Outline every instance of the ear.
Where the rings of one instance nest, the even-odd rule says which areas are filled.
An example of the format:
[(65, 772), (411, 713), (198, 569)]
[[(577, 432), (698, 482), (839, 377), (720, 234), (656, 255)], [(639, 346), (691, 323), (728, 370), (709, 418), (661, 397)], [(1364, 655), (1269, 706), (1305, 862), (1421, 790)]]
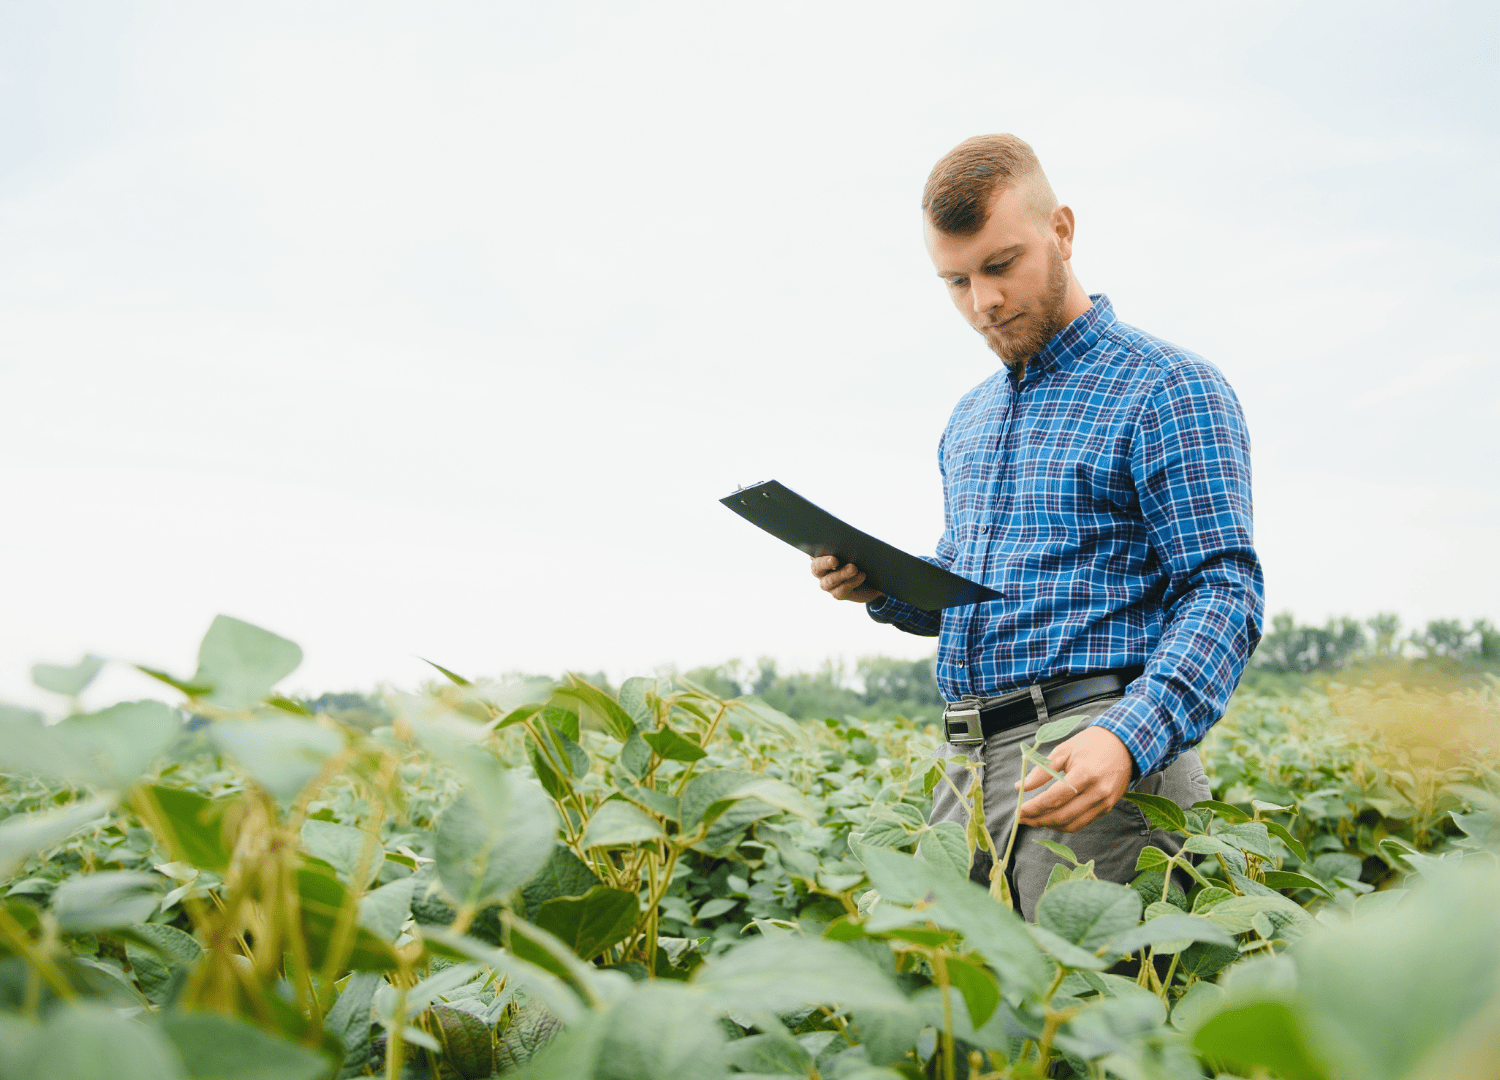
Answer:
[(1061, 255), (1064, 261), (1071, 259), (1075, 225), (1074, 213), (1069, 206), (1060, 205), (1052, 211), (1049, 221), (1049, 228), (1057, 243)]

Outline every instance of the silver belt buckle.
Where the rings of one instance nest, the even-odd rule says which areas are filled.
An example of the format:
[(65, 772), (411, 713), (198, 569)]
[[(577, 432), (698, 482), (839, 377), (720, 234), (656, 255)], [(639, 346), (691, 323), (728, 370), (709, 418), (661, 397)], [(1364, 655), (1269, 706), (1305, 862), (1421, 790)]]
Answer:
[(984, 743), (980, 713), (978, 705), (950, 704), (945, 707), (943, 716), (947, 741), (955, 746), (976, 746)]

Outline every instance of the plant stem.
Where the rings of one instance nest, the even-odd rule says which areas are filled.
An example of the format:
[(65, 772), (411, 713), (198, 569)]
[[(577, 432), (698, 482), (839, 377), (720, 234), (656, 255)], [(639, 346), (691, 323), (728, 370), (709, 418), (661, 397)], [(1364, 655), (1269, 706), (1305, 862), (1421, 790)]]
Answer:
[(388, 1031), (386, 1062), (386, 1080), (400, 1080), (403, 1071), (404, 1059), (404, 1035), (407, 988), (404, 979), (396, 986), (396, 999), (394, 1011), (395, 1023)]
[(943, 1075), (950, 1080), (956, 1080), (956, 1068), (951, 995), (951, 989), (943, 950), (937, 949), (931, 955), (934, 973), (940, 986), (944, 1020), (943, 1043)]
[(38, 975), (47, 982), (62, 999), (69, 1000), (76, 996), (73, 988), (53, 962), (38, 950), (23, 927), (11, 916), (4, 906), (0, 904), (0, 935), (15, 953), (23, 957)]

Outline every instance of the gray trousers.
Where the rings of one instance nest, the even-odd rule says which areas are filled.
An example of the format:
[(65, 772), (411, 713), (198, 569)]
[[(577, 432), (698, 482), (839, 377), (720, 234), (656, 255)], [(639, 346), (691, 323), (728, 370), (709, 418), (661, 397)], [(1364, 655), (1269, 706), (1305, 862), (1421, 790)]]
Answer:
[[(1017, 835), (1008, 870), (1013, 895), (1024, 918), (1034, 922), (1036, 906), (1054, 865), (1066, 862), (1036, 841), (1049, 840), (1068, 846), (1083, 863), (1094, 859), (1097, 878), (1127, 884), (1137, 875), (1135, 868), (1139, 853), (1149, 844), (1175, 855), (1184, 838), (1153, 828), (1137, 806), (1122, 799), (1111, 811), (1074, 834), (1022, 825)], [(983, 803), (987, 828), (999, 853), (1003, 854), (1016, 813), (1016, 783), (1030, 767), (1023, 769), (1020, 745), (1032, 742), (1040, 721), (1006, 730), (986, 739), (982, 746), (962, 748), (946, 743), (939, 751), (940, 757), (966, 756), (972, 761), (982, 760)], [(1210, 797), (1210, 787), (1196, 750), (1183, 753), (1165, 769), (1143, 777), (1131, 786), (1132, 791), (1165, 796), (1185, 808)], [(967, 826), (970, 802), (960, 800), (948, 783), (938, 782), (929, 822), (952, 821)], [(1093, 719), (1120, 699), (1114, 697), (1059, 711), (1055, 717), (1081, 715)], [(949, 765), (948, 778), (967, 796), (973, 775), (961, 765)], [(970, 876), (988, 885), (991, 865), (989, 854), (980, 850)], [(1040, 749), (1045, 757), (1058, 743), (1044, 743)]]

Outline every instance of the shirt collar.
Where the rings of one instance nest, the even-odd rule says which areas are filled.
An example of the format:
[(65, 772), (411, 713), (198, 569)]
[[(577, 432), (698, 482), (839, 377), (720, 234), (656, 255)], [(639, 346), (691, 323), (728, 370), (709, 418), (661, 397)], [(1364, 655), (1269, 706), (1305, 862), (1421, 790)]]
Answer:
[(1036, 382), (1053, 371), (1063, 369), (1076, 360), (1083, 358), (1094, 346), (1104, 331), (1117, 321), (1111, 302), (1106, 294), (1090, 294), (1091, 306), (1060, 331), (1027, 363), (1025, 383)]

